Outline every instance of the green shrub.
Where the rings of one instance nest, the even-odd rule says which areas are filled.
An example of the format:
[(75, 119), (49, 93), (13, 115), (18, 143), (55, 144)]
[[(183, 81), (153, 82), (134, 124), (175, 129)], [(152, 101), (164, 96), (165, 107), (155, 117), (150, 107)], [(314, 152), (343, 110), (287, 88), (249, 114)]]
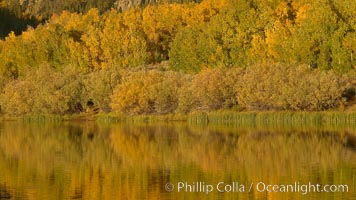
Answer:
[(121, 83), (116, 88), (112, 97), (112, 101), (111, 105), (113, 110), (127, 114), (135, 114), (158, 113), (162, 114), (166, 113), (170, 113), (174, 111), (178, 105), (178, 89), (181, 83), (179, 74), (172, 72), (144, 71), (137, 72), (128, 72), (123, 78)]
[(237, 91), (237, 97), (239, 104), (250, 110), (323, 110), (335, 108), (340, 105), (342, 98), (342, 94), (346, 87), (346, 80), (332, 71), (323, 71), (310, 69), (306, 66), (297, 66), (277, 64), (276, 65), (264, 66), (253, 66), (247, 69), (240, 82), (238, 82)]
[(110, 107), (111, 99), (111, 95), (113, 95), (114, 89), (119, 83), (121, 79), (121, 75), (118, 69), (113, 68), (104, 69), (98, 70), (88, 74), (83, 77), (83, 83), (85, 87), (85, 93), (84, 98), (87, 102), (84, 102), (84, 106), (89, 101), (91, 101), (94, 105), (102, 110), (102, 111), (107, 112), (111, 111), (111, 105)]
[(67, 105), (62, 104), (63, 100), (58, 93), (56, 93), (55, 89), (57, 86), (59, 77), (57, 73), (53, 73), (48, 67), (42, 66), (39, 70), (35, 70), (29, 75), (25, 78), (14, 80), (8, 83), (5, 87), (0, 99), (1, 99), (2, 108), (4, 112), (9, 114), (16, 115), (20, 115), (36, 113), (36, 114), (40, 113), (44, 114), (53, 113), (60, 113), (67, 109)]
[(83, 93), (84, 93), (84, 86), (80, 75), (78, 75), (76, 71), (60, 72), (47, 65), (43, 65), (37, 69), (32, 70), (24, 77), (19, 79), (13, 80), (6, 85), (3, 92), (0, 96), (0, 100), (3, 112), (12, 115), (39, 114), (58, 114), (73, 113), (82, 111), (83, 109), (82, 103), (85, 101)]
[(240, 75), (242, 75), (242, 69), (238, 68), (230, 69), (222, 69), (216, 68), (214, 69), (206, 69), (195, 75), (191, 83), (186, 85), (180, 90), (179, 95), (179, 106), (178, 110), (185, 113), (194, 110), (208, 110), (229, 109), (237, 105), (235, 85), (238, 80)]

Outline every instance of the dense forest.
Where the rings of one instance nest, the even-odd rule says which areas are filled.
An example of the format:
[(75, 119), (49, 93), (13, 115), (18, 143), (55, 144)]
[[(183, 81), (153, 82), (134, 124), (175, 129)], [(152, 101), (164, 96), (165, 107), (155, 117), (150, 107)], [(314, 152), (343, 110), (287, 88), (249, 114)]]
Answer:
[(356, 110), (355, 101), (356, 75), (356, 4), (351, 0), (317, 0), (313, 1), (301, 0), (232, 0), (174, 1), (115, 1), (111, 0), (99, 1), (33, 1), (2, 0), (0, 16), (1, 28), (2, 33), (12, 30), (0, 43), (0, 99), (1, 113), (8, 115), (45, 114), (70, 114), (83, 112), (93, 107), (98, 108), (103, 112), (112, 112), (132, 115), (146, 114), (188, 113), (196, 111), (210, 111), (223, 109), (236, 110), (291, 110), (296, 111), (345, 110)]
[[(27, 28), (28, 26), (35, 27), (39, 24), (44, 22), (50, 18), (54, 14), (59, 14), (65, 10), (70, 12), (85, 13), (91, 9), (96, 8), (101, 14), (112, 8), (116, 9), (121, 12), (134, 7), (140, 7), (142, 8), (150, 4), (158, 4), (157, 0), (82, 0), (68, 0), (70, 1), (57, 0), (0, 0), (0, 38), (4, 38), (10, 31), (14, 31), (15, 34), (19, 34)], [(166, 2), (175, 3), (200, 2), (200, 0), (171, 0)]]

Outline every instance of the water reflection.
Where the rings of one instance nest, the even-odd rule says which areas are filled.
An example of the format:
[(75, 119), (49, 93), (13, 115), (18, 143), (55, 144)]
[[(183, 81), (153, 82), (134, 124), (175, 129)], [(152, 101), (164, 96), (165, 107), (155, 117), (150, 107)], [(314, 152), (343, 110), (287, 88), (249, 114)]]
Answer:
[[(28, 124), (12, 122), (0, 123), (0, 199), (232, 199), (356, 199), (354, 187), (355, 179), (356, 155), (355, 147), (356, 133), (353, 129), (283, 129), (204, 126), (188, 126), (184, 124), (139, 124), (135, 125), (119, 124), (73, 123), (43, 124)], [(221, 181), (227, 184), (238, 182), (244, 184), (263, 182), (271, 184), (290, 184), (296, 182), (304, 184), (309, 182), (323, 184), (347, 184), (350, 188), (348, 193), (311, 193), (304, 195), (297, 193), (275, 193), (259, 192), (254, 188), (249, 192), (232, 192), (220, 193), (215, 190), (209, 196), (202, 192), (177, 192), (177, 182), (186, 182), (192, 184), (202, 182), (215, 185)], [(173, 183), (176, 187), (173, 192), (167, 192), (165, 188), (166, 183)]]

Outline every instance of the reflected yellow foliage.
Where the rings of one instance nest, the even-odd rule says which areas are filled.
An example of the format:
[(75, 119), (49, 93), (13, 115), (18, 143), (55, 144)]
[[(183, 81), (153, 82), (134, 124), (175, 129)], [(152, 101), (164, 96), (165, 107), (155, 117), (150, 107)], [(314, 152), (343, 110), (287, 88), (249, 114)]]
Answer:
[[(7, 122), (0, 124), (0, 171), (3, 176), (0, 182), (0, 186), (15, 198), (40, 199), (64, 199), (71, 198), (94, 199), (167, 199), (217, 199), (248, 199), (282, 199), (286, 198), (301, 199), (306, 197), (297, 193), (261, 193), (255, 190), (250, 193), (232, 193), (220, 194), (215, 192), (209, 195), (202, 193), (166, 193), (163, 186), (168, 182), (186, 181), (191, 182), (202, 181), (213, 184), (220, 181), (226, 182), (237, 181), (242, 184), (256, 183), (262, 181), (271, 184), (290, 184), (297, 180), (301, 183), (310, 182), (324, 184), (345, 184), (352, 185), (356, 155), (352, 145), (355, 141), (356, 133), (346, 129), (342, 132), (335, 132), (328, 129), (316, 131), (280, 130), (270, 130), (216, 126), (203, 127), (180, 124), (104, 124), (86, 123), (28, 124)], [(329, 199), (328, 193), (310, 193), (307, 197)], [(351, 187), (349, 193), (337, 194), (347, 199), (355, 196)]]

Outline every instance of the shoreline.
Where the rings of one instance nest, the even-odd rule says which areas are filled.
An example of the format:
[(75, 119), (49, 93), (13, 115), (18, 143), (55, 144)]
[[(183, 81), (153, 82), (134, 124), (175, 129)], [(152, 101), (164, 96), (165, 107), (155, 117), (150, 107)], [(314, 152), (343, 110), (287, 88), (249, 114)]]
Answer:
[(12, 121), (35, 122), (48, 122), (71, 121), (86, 121), (109, 122), (115, 123), (116, 122), (184, 122), (198, 124), (214, 123), (219, 124), (249, 124), (253, 123), (262, 124), (274, 124), (272, 123), (288, 124), (356, 124), (356, 111), (244, 111), (240, 112), (234, 111), (222, 111), (204, 112), (194, 112), (187, 114), (173, 114), (151, 115), (135, 115), (131, 116), (127, 115), (112, 113), (100, 113), (97, 115), (89, 115), (85, 113), (70, 115), (29, 115), (13, 117), (15, 116), (0, 116), (0, 121)]

